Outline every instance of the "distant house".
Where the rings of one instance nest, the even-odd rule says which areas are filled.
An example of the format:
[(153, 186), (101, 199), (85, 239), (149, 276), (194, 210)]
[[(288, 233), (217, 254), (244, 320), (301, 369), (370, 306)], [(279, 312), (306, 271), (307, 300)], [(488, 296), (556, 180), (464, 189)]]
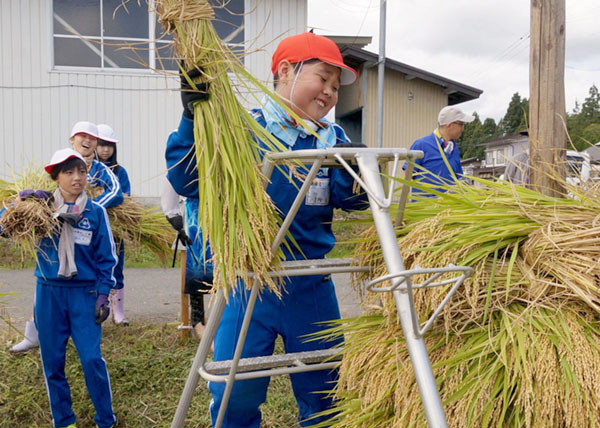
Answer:
[(504, 173), (508, 161), (523, 151), (528, 150), (529, 146), (528, 137), (525, 133), (512, 135), (490, 140), (481, 144), (485, 146), (485, 157), (481, 160), (479, 165), (474, 165), (472, 159), (466, 159), (460, 162), (465, 170), (465, 164), (469, 169), (470, 173), (464, 172), (468, 175), (471, 175), (483, 178), (497, 178)]
[(591, 160), (596, 162), (600, 162), (600, 141), (593, 146), (589, 147), (582, 151), (590, 155)]
[[(169, 37), (164, 37), (153, 8), (147, 9), (146, 1), (114, 2), (97, 0), (76, 2), (63, 0), (1, 0), (0, 5), (0, 26), (3, 32), (0, 44), (0, 179), (10, 179), (11, 173), (31, 164), (42, 165), (56, 149), (67, 147), (70, 129), (76, 121), (83, 120), (112, 125), (119, 138), (118, 159), (129, 171), (134, 197), (155, 198), (160, 195), (165, 173), (164, 149), (168, 134), (178, 125), (181, 115), (179, 80)], [(436, 126), (437, 113), (443, 106), (459, 103), (479, 97), (481, 90), (387, 58), (385, 84), (384, 147), (408, 147), (415, 139), (431, 132)], [(270, 62), (273, 51), (280, 38), (307, 30), (307, 0), (228, 0), (226, 9), (216, 9), (217, 18), (214, 22), (220, 36), (245, 55), (240, 55), (252, 75), (265, 82), (271, 82)], [(335, 115), (353, 139), (373, 146), (376, 134), (377, 55), (362, 49), (371, 38), (333, 37), (340, 47), (346, 61), (358, 69), (360, 78), (353, 85), (341, 88)], [(242, 93), (239, 98), (250, 107), (253, 101)], [(171, 72), (167, 74), (154, 70), (163, 68)]]
[[(485, 158), (481, 161), (479, 165), (470, 158), (461, 161), (465, 174), (485, 178), (498, 178), (503, 174), (509, 162), (518, 155), (529, 150), (529, 142), (526, 130), (518, 134), (507, 136), (495, 139), (482, 143), (485, 147)], [(577, 177), (583, 181), (598, 176), (600, 169), (600, 160), (593, 158), (594, 154), (600, 158), (600, 143), (580, 153), (575, 151), (568, 150), (566, 154), (566, 159), (567, 175), (570, 177)]]
[[(423, 70), (386, 57), (385, 64), (383, 135), (383, 147), (402, 147), (407, 148), (417, 139), (432, 132), (437, 126), (437, 116), (441, 108), (475, 99), (484, 91)], [(362, 142), (371, 147), (376, 147), (377, 117), (378, 55), (361, 48), (370, 42), (370, 37), (345, 37), (331, 36), (338, 43), (345, 61), (359, 71), (359, 78), (353, 85), (340, 88), (338, 105), (336, 107), (336, 120), (346, 129), (353, 140)]]

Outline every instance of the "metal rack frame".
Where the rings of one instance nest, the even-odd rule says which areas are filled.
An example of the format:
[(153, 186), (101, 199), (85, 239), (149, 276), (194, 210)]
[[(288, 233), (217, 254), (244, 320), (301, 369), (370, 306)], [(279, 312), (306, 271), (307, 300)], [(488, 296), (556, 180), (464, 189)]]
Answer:
[[(344, 168), (360, 185), (367, 194), (388, 274), (374, 280), (367, 285), (371, 292), (391, 292), (394, 297), (427, 420), (430, 427), (446, 427), (447, 423), (424, 341), (423, 336), (465, 279), (471, 272), (471, 268), (451, 265), (442, 268), (405, 270), (390, 214), (396, 184), (392, 179), (386, 194), (381, 178), (380, 165), (393, 161), (392, 176), (396, 176), (400, 161), (417, 159), (423, 156), (422, 152), (396, 148), (377, 149), (365, 148), (331, 148), (270, 153), (265, 156), (262, 171), (267, 182), (276, 164), (287, 162), (300, 162), (311, 167), (272, 245), (273, 253), (280, 246), (318, 171), (323, 167)], [(343, 350), (339, 348), (241, 359), (241, 355), (260, 285), (255, 278), (251, 291), (233, 358), (229, 361), (207, 362), (207, 357), (226, 304), (226, 298), (222, 290), (218, 291), (215, 303), (211, 309), (205, 332), (201, 340), (171, 425), (172, 428), (182, 427), (200, 376), (211, 382), (225, 382), (226, 386), (215, 425), (221, 427), (234, 382), (238, 380), (335, 368), (339, 363)], [(325, 259), (284, 262), (281, 270), (270, 273), (275, 276), (296, 276), (335, 273), (368, 271), (368, 267), (354, 266), (349, 259)], [(413, 289), (448, 285), (454, 284), (445, 298), (424, 325), (420, 324), (416, 311), (413, 293)], [(401, 222), (410, 189), (406, 184), (402, 186), (395, 223)], [(415, 275), (431, 275), (423, 283), (414, 285), (411, 278)], [(412, 177), (412, 164), (408, 163), (404, 176), (407, 181)], [(390, 281), (390, 287), (377, 287), (378, 283)], [(439, 277), (445, 274), (445, 280), (435, 282)], [(358, 166), (359, 174), (353, 170), (352, 165)], [(458, 273), (457, 277), (447, 278), (452, 273)]]

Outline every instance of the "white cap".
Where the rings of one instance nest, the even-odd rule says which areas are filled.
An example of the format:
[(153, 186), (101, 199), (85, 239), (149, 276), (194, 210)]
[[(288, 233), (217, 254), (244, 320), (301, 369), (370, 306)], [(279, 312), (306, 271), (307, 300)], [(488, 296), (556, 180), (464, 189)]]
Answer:
[(104, 124), (100, 124), (97, 126), (98, 130), (98, 139), (104, 141), (112, 143), (118, 143), (119, 141), (114, 131), (109, 125)]
[(88, 134), (97, 138), (99, 137), (98, 127), (93, 123), (85, 121), (80, 121), (75, 124), (72, 129), (70, 136), (71, 138), (77, 134), (82, 133)]
[(85, 164), (85, 161), (82, 155), (76, 151), (70, 148), (66, 148), (57, 151), (54, 153), (50, 161), (44, 168), (47, 173), (51, 173), (54, 167), (62, 163), (71, 158), (80, 158)]
[(458, 122), (469, 123), (471, 122), (476, 118), (472, 115), (468, 115), (461, 111), (458, 107), (452, 106), (447, 106), (442, 108), (438, 116), (438, 124), (441, 126), (447, 125), (454, 122)]

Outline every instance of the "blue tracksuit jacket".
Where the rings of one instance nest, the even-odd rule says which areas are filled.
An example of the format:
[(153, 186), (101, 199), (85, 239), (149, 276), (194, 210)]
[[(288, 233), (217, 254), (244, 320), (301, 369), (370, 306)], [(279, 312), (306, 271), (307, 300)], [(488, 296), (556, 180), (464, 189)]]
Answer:
[[(103, 164), (109, 168), (107, 168), (109, 173), (115, 175), (120, 186), (121, 191), (123, 195), (130, 196), (131, 192), (129, 177), (125, 168), (120, 165), (116, 170), (111, 168), (109, 164)], [(116, 289), (122, 289), (124, 286), (124, 260), (125, 256), (124, 251), (124, 242), (122, 241), (117, 242), (118, 250), (118, 263), (115, 269), (115, 277), (117, 281)], [(118, 205), (122, 202), (117, 203), (118, 198), (114, 198), (108, 201), (108, 207), (113, 207)], [(100, 195), (97, 199), (101, 199), (103, 195)]]
[[(308, 259), (322, 259), (334, 246), (335, 238), (331, 228), (334, 207), (348, 210), (365, 209), (367, 199), (366, 194), (357, 195), (353, 193), (354, 179), (344, 170), (331, 168), (318, 174), (318, 178), (328, 183), (329, 202), (325, 205), (302, 205), (290, 227), (290, 232)], [(169, 180), (177, 193), (190, 198), (198, 198), (198, 188), (194, 152), (189, 152), (193, 144), (193, 122), (183, 116), (178, 129), (170, 135), (167, 144), (166, 157)], [(284, 218), (298, 192), (297, 187), (302, 184), (297, 178), (293, 184), (286, 175), (287, 169), (274, 168), (267, 191)], [(309, 134), (304, 134), (296, 142), (292, 150), (316, 149), (316, 138)], [(285, 250), (287, 259), (301, 259), (305, 257), (291, 244), (292, 254)], [(342, 128), (336, 125), (335, 131), (340, 143), (349, 141)], [(254, 117), (263, 127), (266, 121), (259, 110), (253, 110)]]
[(104, 208), (108, 208), (120, 205), (123, 201), (123, 192), (118, 179), (112, 171), (106, 165), (94, 159), (88, 173), (88, 183), (93, 187), (101, 186), (105, 191), (100, 195), (93, 199)]
[[(447, 166), (442, 156), (443, 146), (443, 140), (435, 135), (435, 131), (429, 135), (415, 141), (410, 148), (410, 150), (421, 150), (424, 154), (423, 158), (414, 160), (417, 166), (413, 174), (415, 178), (423, 182), (435, 185), (453, 183), (455, 180)], [(460, 152), (456, 143), (453, 149), (450, 153), (444, 153), (451, 168), (457, 179), (464, 173), (460, 161)], [(420, 192), (420, 190), (412, 189), (416, 192)]]
[(59, 265), (57, 252), (59, 236), (55, 235), (52, 239), (48, 238), (42, 239), (39, 247), (35, 275), (41, 283), (55, 286), (78, 287), (93, 284), (100, 294), (109, 294), (111, 288), (115, 287), (115, 280), (113, 270), (117, 262), (117, 256), (115, 250), (115, 246), (106, 211), (101, 205), (94, 201), (89, 200), (81, 218), (75, 226), (75, 259), (78, 272), (76, 276), (70, 280), (58, 279), (58, 271)]

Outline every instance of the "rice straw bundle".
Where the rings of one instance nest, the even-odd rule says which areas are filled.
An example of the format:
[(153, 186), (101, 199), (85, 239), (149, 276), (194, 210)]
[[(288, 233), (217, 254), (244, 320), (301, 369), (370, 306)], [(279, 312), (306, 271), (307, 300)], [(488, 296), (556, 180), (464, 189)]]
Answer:
[(0, 203), (14, 199), (20, 191), (28, 189), (55, 191), (56, 185), (47, 173), (45, 173), (41, 167), (37, 167), (31, 164), (20, 173), (11, 172), (12, 176), (12, 181), (0, 180)]
[(10, 203), (3, 205), (7, 209), (0, 219), (0, 227), (3, 235), (7, 237), (15, 244), (19, 246), (26, 252), (34, 256), (39, 240), (51, 236), (59, 230), (59, 221), (53, 218), (54, 209), (51, 201), (30, 198), (23, 200), (17, 198)]
[[(36, 199), (16, 200), (16, 196), (21, 190), (30, 189), (41, 189), (51, 191), (56, 190), (56, 183), (40, 168), (29, 167), (21, 174), (13, 174), (14, 182), (0, 181), (0, 196), (7, 198), (0, 201), (6, 207), (10, 207), (0, 220), (0, 225), (5, 235), (9, 237), (13, 243), (34, 258), (39, 240), (45, 237), (49, 237), (58, 231), (58, 220), (53, 219), (54, 210), (53, 205)], [(146, 208), (131, 198), (125, 195), (123, 203), (119, 206), (107, 209), (112, 231), (116, 239), (121, 239), (134, 248), (145, 247), (154, 253), (165, 264), (171, 252), (171, 245), (174, 233), (171, 227), (165, 219), (163, 214), (154, 208)], [(100, 187), (92, 187), (88, 185), (85, 190), (92, 199), (105, 191)]]
[[(174, 234), (173, 230), (161, 212), (155, 208), (145, 208), (131, 197), (124, 195), (124, 200), (120, 205), (108, 208), (107, 211), (112, 232), (116, 241), (121, 240), (134, 248), (145, 247), (151, 251), (165, 264), (171, 252), (171, 246)], [(97, 196), (103, 192), (102, 187), (93, 187), (87, 186), (86, 191), (92, 198)]]
[[(237, 99), (228, 78), (228, 72), (233, 73), (240, 84), (257, 88), (264, 92), (271, 93), (265, 87), (248, 73), (240, 62), (218, 38), (211, 21), (214, 15), (212, 7), (206, 0), (157, 0), (157, 9), (164, 29), (174, 34), (176, 49), (179, 57), (183, 59), (185, 68), (182, 72), (196, 68), (202, 72), (202, 81), (209, 83), (209, 99), (195, 104), (194, 115), (195, 153), (197, 162), (200, 206), (199, 215), (199, 224), (211, 246), (215, 268), (215, 286), (227, 290), (238, 276), (248, 284), (248, 273), (253, 272), (270, 289), (278, 292), (277, 282), (266, 274), (281, 261), (283, 256), (280, 250), (273, 254), (270, 248), (278, 229), (280, 219), (274, 206), (264, 188), (264, 178), (257, 167), (261, 157), (261, 150), (254, 138), (273, 148), (283, 149), (278, 141), (254, 120)], [(194, 87), (194, 83), (188, 78), (189, 83)]]
[(35, 259), (38, 241), (45, 237), (49, 237), (58, 230), (58, 220), (53, 218), (54, 211), (53, 204), (49, 201), (30, 198), (22, 201), (17, 197), (20, 191), (30, 189), (54, 191), (56, 185), (42, 169), (29, 165), (20, 174), (12, 173), (13, 181), (0, 180), (0, 206), (7, 209), (0, 219), (0, 227), (4, 236), (21, 251), (22, 256), (26, 254)]
[[(577, 199), (554, 199), (519, 186), (478, 180), (485, 188), (456, 185), (437, 198), (424, 198), (407, 206), (404, 224), (397, 228), (399, 243), (406, 267), (439, 267), (452, 263), (472, 266), (474, 271), (448, 304), (426, 337), (426, 341), (449, 425), (453, 427), (512, 426), (537, 427), (596, 427), (600, 419), (600, 393), (597, 387), (600, 374), (600, 295), (600, 232), (597, 208), (600, 202), (600, 193), (580, 192)], [(392, 295), (378, 295), (376, 300), (369, 296), (364, 301), (377, 309), (362, 317), (338, 322), (327, 334), (345, 334), (346, 346), (336, 393), (339, 401), (332, 427), (352, 427), (427, 426)], [(371, 266), (371, 272), (355, 279), (371, 279), (386, 273), (373, 228), (366, 231), (356, 252), (362, 264)], [(447, 293), (448, 286), (415, 291), (415, 302), (422, 321), (431, 314)]]

